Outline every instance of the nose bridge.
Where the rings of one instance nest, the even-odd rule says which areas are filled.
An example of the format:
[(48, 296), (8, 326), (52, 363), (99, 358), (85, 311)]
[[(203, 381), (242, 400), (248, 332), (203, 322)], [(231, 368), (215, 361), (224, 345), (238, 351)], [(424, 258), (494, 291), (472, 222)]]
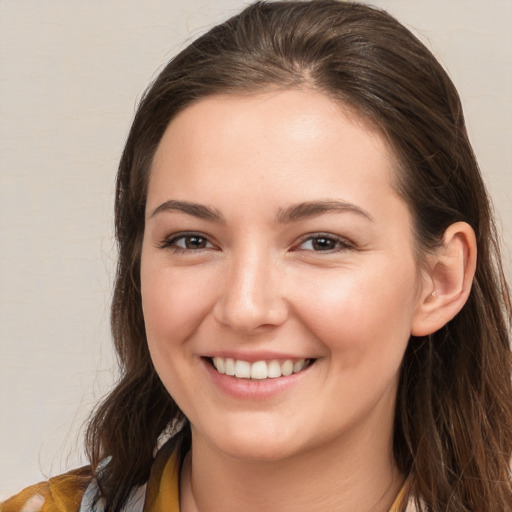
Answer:
[(269, 250), (264, 247), (260, 247), (255, 244), (251, 244), (232, 252), (226, 271), (225, 284), (217, 306), (217, 317), (220, 322), (227, 325), (236, 330), (251, 331), (263, 326), (277, 325), (283, 322), (286, 316), (286, 306), (281, 291), (278, 263)]

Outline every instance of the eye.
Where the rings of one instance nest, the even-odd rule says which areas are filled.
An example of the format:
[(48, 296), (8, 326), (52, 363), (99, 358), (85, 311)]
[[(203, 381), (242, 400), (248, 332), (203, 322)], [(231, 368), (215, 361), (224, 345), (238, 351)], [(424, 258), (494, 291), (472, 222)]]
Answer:
[(325, 234), (316, 234), (303, 239), (297, 247), (298, 250), (321, 252), (335, 252), (352, 248), (353, 246), (347, 241), (337, 236)]
[(209, 241), (207, 237), (199, 233), (181, 233), (181, 234), (172, 236), (159, 244), (159, 248), (169, 248), (177, 252), (194, 251), (213, 248), (213, 244)]

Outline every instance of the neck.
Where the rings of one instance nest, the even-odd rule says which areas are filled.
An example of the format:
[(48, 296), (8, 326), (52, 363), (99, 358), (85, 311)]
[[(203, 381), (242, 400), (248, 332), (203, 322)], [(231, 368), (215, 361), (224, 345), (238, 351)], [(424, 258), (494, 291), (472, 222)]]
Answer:
[(388, 512), (405, 479), (394, 464), (392, 452), (392, 429), (384, 436), (375, 436), (374, 429), (363, 430), (359, 429), (352, 434), (283, 460), (262, 461), (237, 458), (218, 451), (210, 446), (208, 442), (193, 433), (192, 450), (184, 464), (181, 482), (181, 511), (186, 512), (230, 512), (235, 511), (254, 512), (264, 510), (268, 512), (322, 512), (335, 510), (339, 512)]

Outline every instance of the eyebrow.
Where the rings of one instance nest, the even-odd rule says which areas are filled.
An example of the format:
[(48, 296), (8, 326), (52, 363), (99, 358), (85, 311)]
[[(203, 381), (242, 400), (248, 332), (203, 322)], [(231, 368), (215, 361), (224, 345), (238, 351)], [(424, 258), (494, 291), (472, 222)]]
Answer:
[(298, 203), (278, 212), (277, 219), (278, 223), (289, 223), (317, 216), (328, 213), (343, 213), (347, 212), (354, 213), (363, 217), (371, 221), (375, 219), (365, 210), (351, 203), (342, 201), (328, 200), (323, 201), (314, 201)]
[[(328, 200), (321, 201), (316, 201), (302, 202), (279, 210), (277, 216), (277, 222), (280, 224), (290, 223), (328, 213), (355, 213), (373, 222), (373, 217), (365, 210), (353, 204), (342, 201)], [(201, 219), (225, 224), (225, 217), (215, 208), (200, 204), (186, 201), (168, 200), (160, 205), (151, 213), (150, 218), (162, 212), (181, 212)]]
[(201, 219), (221, 223), (225, 223), (225, 220), (222, 214), (217, 210), (215, 208), (191, 202), (174, 200), (168, 200), (160, 205), (151, 213), (150, 218), (162, 212), (181, 212)]

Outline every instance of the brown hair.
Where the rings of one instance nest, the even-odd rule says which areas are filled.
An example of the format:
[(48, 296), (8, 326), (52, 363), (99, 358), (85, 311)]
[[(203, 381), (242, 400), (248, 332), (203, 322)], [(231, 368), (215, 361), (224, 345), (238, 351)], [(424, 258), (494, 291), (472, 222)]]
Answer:
[[(466, 132), (460, 101), (452, 82), (434, 57), (411, 33), (387, 13), (360, 4), (330, 0), (256, 3), (193, 42), (167, 65), (147, 91), (138, 108), (119, 167), (116, 201), (116, 233), (120, 251), (112, 310), (112, 330), (121, 368), (120, 382), (96, 411), (89, 425), (87, 443), (93, 468), (108, 455), (112, 457), (98, 481), (109, 510), (119, 510), (133, 487), (147, 481), (153, 459), (153, 449), (159, 434), (172, 419), (183, 415), (161, 383), (153, 367), (147, 347), (141, 303), (139, 266), (147, 184), (154, 153), (167, 126), (177, 113), (198, 99), (219, 93), (248, 94), (264, 89), (301, 87), (317, 90), (352, 108), (379, 127), (388, 140), (399, 163), (397, 187), (411, 209), (419, 251), (424, 253), (438, 244), (447, 226), (458, 221), (468, 222), (477, 234), (478, 260), (472, 293), (462, 311), (447, 325), (429, 337), (411, 338), (402, 364), (395, 419), (394, 451), (397, 467), (409, 477), (408, 492), (422, 511), (512, 511), (512, 492), (509, 469), (512, 447), (511, 355), (509, 341), (510, 300), (503, 273), (489, 202)], [(175, 441), (186, 449), (191, 435), (186, 425)]]

